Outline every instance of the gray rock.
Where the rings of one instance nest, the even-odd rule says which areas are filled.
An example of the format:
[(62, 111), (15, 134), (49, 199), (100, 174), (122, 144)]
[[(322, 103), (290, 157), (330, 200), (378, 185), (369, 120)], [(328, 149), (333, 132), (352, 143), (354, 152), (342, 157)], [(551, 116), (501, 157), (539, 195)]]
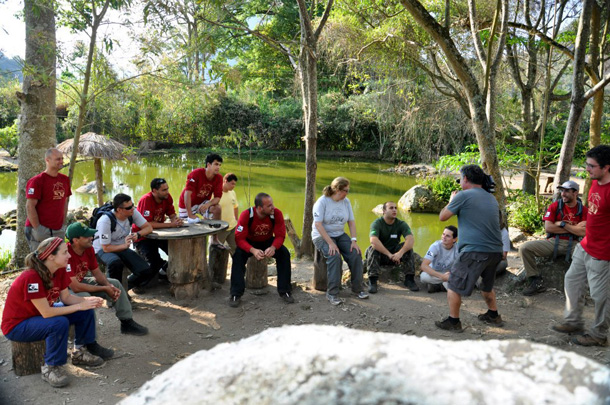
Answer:
[[(96, 194), (97, 192), (96, 185), (96, 181), (92, 181), (76, 189), (75, 192), (82, 193), (92, 194)], [(104, 186), (104, 191), (106, 191), (105, 184)]]
[(415, 176), (422, 177), (420, 176), (435, 174), (437, 170), (433, 166), (422, 164), (418, 164), (408, 165), (400, 164), (396, 166), (388, 169), (382, 170), (382, 172), (390, 172), (402, 174), (410, 176)]
[(429, 189), (421, 185), (415, 185), (402, 196), (398, 202), (398, 207), (402, 210), (416, 212), (431, 212), (436, 213), (440, 212), (445, 205), (443, 202), (438, 200)]
[(527, 238), (525, 234), (519, 229), (517, 228), (509, 227), (508, 232), (509, 230), (509, 238), (513, 244), (525, 241)]
[(210, 350), (195, 353), (148, 382), (121, 404), (281, 404), (541, 404), (602, 404), (610, 402), (610, 368), (574, 353), (524, 340), (448, 341), (385, 333), (378, 333), (331, 326), (305, 325), (269, 329), (259, 334), (237, 342), (221, 344)]

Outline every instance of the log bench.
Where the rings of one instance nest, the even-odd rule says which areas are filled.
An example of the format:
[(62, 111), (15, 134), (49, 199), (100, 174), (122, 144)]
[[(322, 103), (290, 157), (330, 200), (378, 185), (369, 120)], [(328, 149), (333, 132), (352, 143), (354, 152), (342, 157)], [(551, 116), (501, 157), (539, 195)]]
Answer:
[(21, 342), (11, 341), (12, 347), (12, 363), (14, 371), (17, 376), (23, 376), (40, 373), (41, 371), (41, 367), (44, 363), (44, 356), (46, 348), (45, 340), (41, 341), (31, 342)]

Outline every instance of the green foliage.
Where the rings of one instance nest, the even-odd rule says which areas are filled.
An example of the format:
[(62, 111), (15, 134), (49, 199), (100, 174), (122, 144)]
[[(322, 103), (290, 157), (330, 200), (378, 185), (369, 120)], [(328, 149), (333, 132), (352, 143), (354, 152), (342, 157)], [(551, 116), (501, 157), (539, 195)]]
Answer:
[(446, 170), (451, 171), (455, 171), (459, 170), (462, 166), (470, 164), (480, 164), (480, 155), (478, 145), (472, 144), (466, 147), (464, 152), (454, 155), (447, 155), (440, 157), (438, 161), (435, 166), (437, 170), (442, 171)]
[(453, 191), (462, 189), (456, 181), (454, 177), (445, 175), (439, 175), (441, 176), (429, 177), (418, 181), (420, 184), (425, 186), (432, 191), (438, 200), (445, 202), (449, 202), (449, 200)]
[(519, 192), (514, 194), (509, 195), (507, 207), (509, 226), (518, 228), (522, 231), (531, 234), (544, 232), (544, 223), (542, 219), (545, 212), (551, 200), (539, 196), (539, 201), (537, 204), (535, 196)]
[(17, 121), (16, 119), (14, 123), (11, 127), (0, 128), (0, 148), (4, 149), (8, 152), (11, 157), (15, 157), (17, 153), (18, 147), (19, 138)]
[(11, 250), (9, 249), (0, 249), (0, 271), (2, 271), (6, 270), (10, 268), (9, 265), (12, 259), (13, 255)]
[(9, 80), (0, 75), (0, 128), (11, 126), (15, 121), (20, 113), (20, 107), (14, 93), (20, 90), (20, 84), (18, 79)]

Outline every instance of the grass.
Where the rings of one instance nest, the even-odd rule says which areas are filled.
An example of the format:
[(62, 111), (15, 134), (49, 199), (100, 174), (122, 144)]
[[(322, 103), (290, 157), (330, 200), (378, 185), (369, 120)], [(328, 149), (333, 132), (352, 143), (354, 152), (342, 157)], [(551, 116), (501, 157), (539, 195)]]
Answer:
[(7, 249), (0, 249), (0, 271), (3, 271), (7, 269), (9, 264), (12, 259), (12, 251)]

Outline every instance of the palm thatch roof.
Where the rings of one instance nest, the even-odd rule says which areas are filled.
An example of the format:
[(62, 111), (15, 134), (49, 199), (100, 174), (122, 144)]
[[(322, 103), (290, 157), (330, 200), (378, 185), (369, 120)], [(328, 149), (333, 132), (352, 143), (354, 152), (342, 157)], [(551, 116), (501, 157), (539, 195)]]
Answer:
[[(130, 156), (126, 146), (103, 135), (98, 134), (91, 132), (89, 132), (80, 136), (78, 147), (78, 154), (83, 157), (88, 157), (115, 160), (119, 160), (129, 158)], [(72, 153), (73, 145), (73, 139), (68, 139), (57, 146), (58, 150), (67, 155)]]

